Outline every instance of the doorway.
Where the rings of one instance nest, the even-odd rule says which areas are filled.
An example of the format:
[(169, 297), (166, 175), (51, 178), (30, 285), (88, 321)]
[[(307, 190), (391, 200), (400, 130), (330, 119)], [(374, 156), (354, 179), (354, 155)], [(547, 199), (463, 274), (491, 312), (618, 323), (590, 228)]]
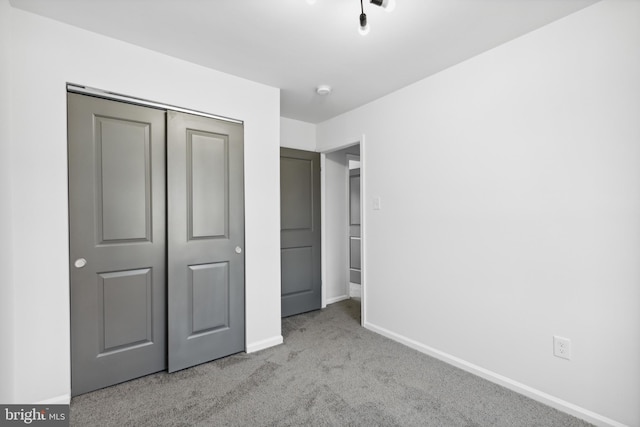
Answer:
[[(365, 278), (363, 246), (365, 229), (362, 205), (359, 195), (364, 189), (364, 165), (362, 153), (363, 140), (323, 154), (323, 267), (324, 299), (325, 305), (353, 297), (363, 299)], [(359, 158), (360, 178), (354, 186), (350, 170), (356, 170)], [(352, 208), (351, 190), (357, 190), (360, 183), (359, 191), (355, 191)], [(362, 316), (364, 321), (364, 303)]]
[(171, 372), (244, 350), (244, 216), (243, 125), (237, 123), (75, 93), (68, 93), (69, 214), (70, 252), (72, 396), (166, 369)]

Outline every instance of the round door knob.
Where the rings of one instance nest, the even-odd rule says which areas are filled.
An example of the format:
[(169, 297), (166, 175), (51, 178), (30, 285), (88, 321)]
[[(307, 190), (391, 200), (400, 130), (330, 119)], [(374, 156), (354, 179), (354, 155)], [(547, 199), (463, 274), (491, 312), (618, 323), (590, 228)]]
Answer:
[(82, 258), (78, 258), (80, 259), (75, 260), (74, 265), (77, 268), (81, 268), (85, 267), (87, 263), (86, 259)]
[(235, 248), (235, 252), (238, 254), (242, 253), (242, 248), (238, 246)]

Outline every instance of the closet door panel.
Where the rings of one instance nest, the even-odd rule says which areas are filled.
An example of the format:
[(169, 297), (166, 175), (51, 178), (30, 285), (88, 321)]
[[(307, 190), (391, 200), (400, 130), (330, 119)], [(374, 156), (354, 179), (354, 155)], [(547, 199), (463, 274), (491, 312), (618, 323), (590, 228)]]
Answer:
[(169, 300), (169, 372), (175, 371), (245, 350), (244, 301), (244, 234), (243, 125), (182, 113), (168, 112), (168, 220), (170, 225), (168, 242)]
[(70, 279), (72, 396), (166, 369), (167, 364), (166, 353), (166, 287), (165, 126), (166, 120), (164, 111), (77, 94), (68, 94), (68, 124)]

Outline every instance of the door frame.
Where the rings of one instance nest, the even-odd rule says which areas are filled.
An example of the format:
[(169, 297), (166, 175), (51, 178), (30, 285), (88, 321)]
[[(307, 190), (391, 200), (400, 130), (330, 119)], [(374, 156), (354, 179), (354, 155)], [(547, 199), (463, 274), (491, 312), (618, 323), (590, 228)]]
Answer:
[[(326, 225), (322, 228), (321, 235), (321, 264), (322, 284), (321, 288), (322, 308), (327, 307), (326, 289), (327, 267), (326, 263), (327, 255), (327, 223), (326, 200), (327, 196), (326, 175), (326, 154), (341, 150), (356, 145), (360, 146), (360, 186), (361, 201), (360, 205), (361, 213), (361, 319), (361, 325), (364, 326), (367, 322), (366, 298), (367, 288), (366, 284), (367, 278), (366, 259), (367, 214), (366, 203), (366, 138), (364, 133), (358, 139), (349, 141), (333, 147), (320, 151), (321, 155), (321, 222)], [(348, 287), (348, 267), (345, 271), (345, 278)], [(346, 210), (348, 210), (348, 198), (344, 200)], [(348, 235), (345, 235), (345, 242), (348, 242)]]

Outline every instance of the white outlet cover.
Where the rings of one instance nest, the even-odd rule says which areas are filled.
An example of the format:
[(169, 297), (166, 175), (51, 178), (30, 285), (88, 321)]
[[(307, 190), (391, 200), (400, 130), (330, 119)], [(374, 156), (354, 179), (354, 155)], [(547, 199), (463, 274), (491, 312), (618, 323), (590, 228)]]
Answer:
[(565, 359), (570, 360), (572, 356), (571, 341), (570, 339), (558, 336), (554, 336), (553, 339), (554, 356)]

